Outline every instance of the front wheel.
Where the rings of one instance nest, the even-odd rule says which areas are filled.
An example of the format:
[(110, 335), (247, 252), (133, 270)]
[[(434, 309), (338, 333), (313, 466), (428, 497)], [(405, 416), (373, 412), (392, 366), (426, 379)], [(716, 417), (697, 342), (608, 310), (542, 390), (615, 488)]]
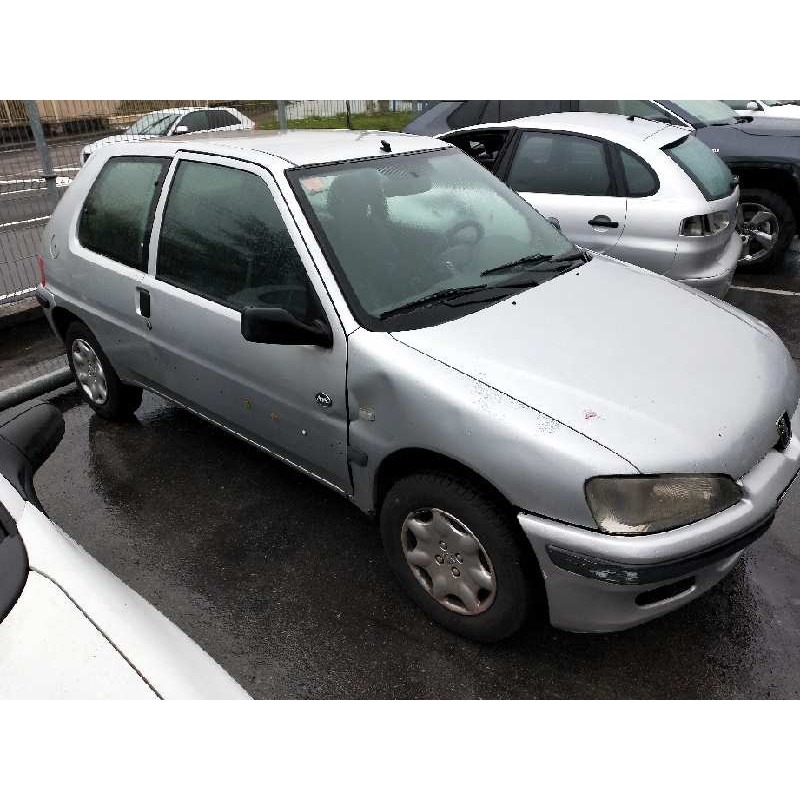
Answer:
[(390, 564), (404, 589), (426, 613), (443, 626), (463, 636), (480, 641), (496, 641), (514, 634), (524, 623), (531, 607), (537, 576), (532, 564), (533, 556), (520, 540), (514, 517), (478, 486), (444, 473), (419, 473), (402, 478), (389, 490), (381, 510), (380, 523), (384, 547)]

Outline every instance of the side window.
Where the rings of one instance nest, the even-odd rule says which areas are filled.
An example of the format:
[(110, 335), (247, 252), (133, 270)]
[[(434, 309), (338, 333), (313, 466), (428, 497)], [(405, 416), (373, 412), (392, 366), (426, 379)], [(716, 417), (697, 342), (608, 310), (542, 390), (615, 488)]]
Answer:
[(188, 133), (208, 130), (210, 129), (208, 114), (206, 111), (195, 111), (185, 115), (178, 125), (185, 125), (188, 129)]
[(460, 106), (448, 116), (447, 121), (451, 129), (466, 127), (480, 122), (485, 107), (488, 101), (485, 100), (463, 101)]
[(622, 148), (618, 148), (627, 190), (626, 195), (632, 197), (641, 197), (655, 194), (659, 187), (657, 176), (647, 163), (638, 156), (630, 151)]
[(305, 270), (267, 185), (257, 175), (231, 167), (183, 160), (177, 168), (164, 212), (158, 252), (157, 277), (227, 306), (240, 310), (247, 306), (282, 307), (301, 318), (308, 317), (310, 296)]
[(509, 133), (505, 130), (478, 131), (457, 135), (445, 139), (459, 148), (489, 169), (493, 167), (504, 145)]
[(501, 100), (499, 104), (499, 121), (503, 122), (516, 119), (561, 111), (561, 104), (559, 100)]
[(612, 183), (603, 142), (568, 134), (529, 132), (523, 134), (510, 168), (507, 183), (513, 189), (519, 192), (525, 192), (593, 196), (608, 195), (612, 193)]
[(209, 125), (210, 129), (220, 128), (235, 125), (239, 125), (240, 121), (227, 111), (218, 109), (208, 110)]
[(170, 159), (138, 157), (112, 157), (102, 168), (83, 205), (78, 226), (78, 238), (81, 246), (131, 267), (142, 270), (147, 270), (147, 250), (153, 213), (161, 185)]

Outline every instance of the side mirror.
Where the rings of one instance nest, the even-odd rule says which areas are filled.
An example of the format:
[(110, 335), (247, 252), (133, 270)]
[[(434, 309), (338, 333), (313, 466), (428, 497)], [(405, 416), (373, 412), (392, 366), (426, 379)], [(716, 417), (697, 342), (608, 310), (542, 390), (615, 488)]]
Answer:
[(241, 330), (243, 338), (247, 341), (258, 343), (288, 345), (314, 345), (329, 348), (333, 345), (332, 331), (326, 320), (320, 319), (308, 322), (299, 319), (288, 311), (281, 308), (251, 308), (243, 309), (241, 316)]
[(756, 111), (761, 110), (756, 102), (752, 100), (747, 102), (746, 106), (747, 110), (754, 111)]
[(558, 230), (561, 231), (561, 228), (559, 220), (555, 217), (551, 216), (546, 218), (548, 222), (552, 225)]
[(185, 134), (189, 132), (187, 125), (179, 125), (173, 130), (173, 135), (178, 135)]

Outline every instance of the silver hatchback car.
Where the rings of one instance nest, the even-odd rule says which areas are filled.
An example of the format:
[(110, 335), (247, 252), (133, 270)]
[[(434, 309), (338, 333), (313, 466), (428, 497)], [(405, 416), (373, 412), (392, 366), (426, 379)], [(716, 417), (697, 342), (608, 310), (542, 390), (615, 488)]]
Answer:
[(563, 232), (576, 244), (658, 272), (722, 298), (731, 285), (743, 244), (735, 229), (739, 196), (738, 186), (726, 164), (687, 128), (636, 117), (602, 113), (577, 112), (541, 115), (502, 123), (484, 124), (444, 134), (439, 138), (455, 144), (492, 171), (544, 215), (557, 219)]
[(782, 496), (800, 467), (800, 387), (796, 367), (780, 340), (762, 323), (702, 293), (618, 260), (580, 251), (514, 192), (458, 149), (435, 139), (377, 132), (297, 132), (285, 134), (239, 133), (110, 145), (92, 157), (63, 197), (44, 233), (39, 299), (66, 348), (79, 385), (97, 414), (116, 419), (133, 413), (147, 388), (199, 414), (323, 483), (378, 519), (389, 561), (405, 590), (433, 618), (461, 635), (492, 641), (514, 633), (534, 608), (563, 629), (604, 632), (636, 625), (682, 605), (711, 587), (733, 567), (744, 548), (767, 529)]

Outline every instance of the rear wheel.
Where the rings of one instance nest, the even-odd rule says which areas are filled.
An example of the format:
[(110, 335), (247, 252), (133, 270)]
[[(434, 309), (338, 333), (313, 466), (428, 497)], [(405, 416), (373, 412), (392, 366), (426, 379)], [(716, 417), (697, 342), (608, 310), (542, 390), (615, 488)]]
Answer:
[(496, 641), (510, 636), (523, 625), (531, 607), (537, 575), (531, 565), (532, 557), (520, 540), (514, 517), (478, 486), (444, 473), (420, 473), (401, 478), (389, 491), (382, 506), (380, 521), (384, 546), (389, 562), (401, 584), (414, 601), (437, 622), (460, 635), (480, 641)]
[(129, 418), (141, 404), (143, 390), (122, 383), (96, 339), (87, 326), (79, 322), (73, 322), (67, 330), (65, 342), (69, 364), (82, 395), (87, 402), (98, 415), (111, 420), (120, 420)]
[(738, 228), (743, 241), (742, 253), (738, 265), (742, 269), (761, 270), (780, 265), (796, 229), (796, 225), (792, 209), (783, 197), (769, 190), (753, 188), (741, 190)]

